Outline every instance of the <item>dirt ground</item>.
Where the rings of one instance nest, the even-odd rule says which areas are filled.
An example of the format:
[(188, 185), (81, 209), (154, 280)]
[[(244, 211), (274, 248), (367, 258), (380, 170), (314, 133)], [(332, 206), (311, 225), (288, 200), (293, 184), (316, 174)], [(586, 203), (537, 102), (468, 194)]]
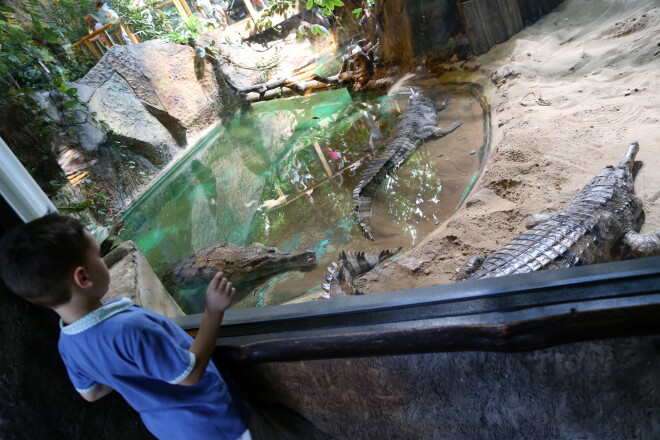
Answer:
[(528, 215), (549, 210), (561, 210), (594, 175), (607, 165), (619, 163), (632, 140), (639, 141), (640, 151), (636, 159), (643, 164), (635, 178), (635, 192), (643, 201), (645, 220), (641, 233), (660, 230), (660, 79), (660, 4), (655, 0), (565, 0), (555, 11), (478, 58), (479, 69), (470, 80), (483, 84), (491, 107), (491, 147), (483, 173), (462, 208), (415, 248), (390, 263), (367, 274), (355, 283), (359, 288), (368, 293), (392, 291), (454, 282), (457, 272), (469, 257), (477, 253), (488, 254), (505, 244), (524, 230), (524, 220)]

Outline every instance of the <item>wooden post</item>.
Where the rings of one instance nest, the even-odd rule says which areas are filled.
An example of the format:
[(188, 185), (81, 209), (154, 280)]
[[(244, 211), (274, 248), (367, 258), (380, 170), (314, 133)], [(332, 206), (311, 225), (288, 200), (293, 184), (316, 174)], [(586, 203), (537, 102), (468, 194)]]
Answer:
[(173, 0), (173, 3), (177, 10), (180, 16), (184, 18), (188, 17), (188, 15), (186, 11), (181, 4), (182, 3), (178, 0)]
[(96, 50), (90, 42), (89, 40), (85, 40), (84, 42), (91, 52), (96, 59), (97, 61), (101, 59), (101, 57), (97, 52)]
[(251, 1), (252, 0), (244, 0), (244, 4), (253, 21), (257, 21), (261, 14), (257, 11)]
[(106, 43), (106, 47), (109, 48), (113, 46), (112, 40), (111, 39), (105, 30), (101, 33), (102, 38), (105, 42)]
[(128, 26), (122, 23), (120, 25), (120, 30), (122, 30), (126, 33), (133, 44), (139, 44), (140, 42), (139, 38), (130, 30)]
[(185, 0), (173, 0), (173, 2), (179, 13), (183, 18), (186, 18), (192, 15), (192, 11), (190, 9)]
[(314, 146), (317, 153), (327, 174), (329, 177), (333, 175), (333, 173), (323, 153), (319, 144), (318, 145), (318, 141), (314, 141)]

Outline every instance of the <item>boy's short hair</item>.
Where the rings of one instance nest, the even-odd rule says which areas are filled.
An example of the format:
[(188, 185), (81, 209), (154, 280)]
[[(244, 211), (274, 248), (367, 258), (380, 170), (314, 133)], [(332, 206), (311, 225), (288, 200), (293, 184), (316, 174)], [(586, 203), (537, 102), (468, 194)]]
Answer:
[(68, 281), (69, 275), (74, 268), (84, 265), (89, 244), (84, 232), (84, 227), (77, 220), (57, 213), (52, 213), (10, 230), (0, 243), (0, 275), (7, 286), (16, 294), (33, 303), (49, 307), (54, 307), (65, 303), (72, 297)]
[(106, 4), (106, 2), (101, 0), (97, 0), (96, 3), (96, 8), (99, 8)]

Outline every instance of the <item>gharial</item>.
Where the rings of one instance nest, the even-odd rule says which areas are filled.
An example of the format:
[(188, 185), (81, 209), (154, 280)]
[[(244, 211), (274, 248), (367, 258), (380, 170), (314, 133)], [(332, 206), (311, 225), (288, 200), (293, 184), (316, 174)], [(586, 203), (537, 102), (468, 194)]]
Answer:
[(362, 293), (353, 286), (353, 280), (361, 275), (373, 269), (384, 260), (396, 254), (402, 247), (370, 253), (360, 252), (347, 252), (341, 251), (339, 254), (339, 262), (333, 262), (331, 267), (328, 267), (330, 274), (324, 274), (327, 282), (320, 285), (326, 293), (321, 296), (327, 298), (351, 295), (361, 295)]
[(224, 275), (234, 284), (238, 284), (255, 280), (262, 277), (293, 268), (310, 266), (316, 263), (316, 255), (314, 251), (308, 250), (302, 252), (290, 253), (282, 252), (276, 248), (257, 245), (246, 247), (241, 247), (230, 243), (222, 242), (202, 249), (187, 256), (170, 266), (170, 271), (178, 287), (184, 289), (208, 284), (216, 272), (223, 271)]
[(401, 164), (409, 156), (415, 151), (422, 141), (432, 136), (441, 137), (450, 133), (463, 124), (459, 122), (455, 122), (445, 128), (438, 127), (438, 112), (446, 108), (447, 102), (438, 105), (432, 100), (424, 95), (416, 87), (409, 87), (411, 92), (407, 109), (396, 121), (383, 151), (372, 161), (368, 164), (353, 192), (355, 207), (359, 223), (367, 237), (373, 241), (371, 222), (371, 210), (372, 200), (377, 188), (389, 173)]
[(469, 280), (487, 278), (547, 269), (569, 267), (605, 262), (630, 256), (637, 257), (660, 255), (660, 231), (648, 235), (638, 234), (643, 204), (633, 193), (633, 164), (640, 145), (632, 141), (626, 154), (617, 167), (608, 166), (586, 184), (563, 211), (537, 214), (528, 220), (529, 231), (517, 236), (510, 243), (486, 257), (480, 255), (472, 257), (465, 266), (459, 278)]

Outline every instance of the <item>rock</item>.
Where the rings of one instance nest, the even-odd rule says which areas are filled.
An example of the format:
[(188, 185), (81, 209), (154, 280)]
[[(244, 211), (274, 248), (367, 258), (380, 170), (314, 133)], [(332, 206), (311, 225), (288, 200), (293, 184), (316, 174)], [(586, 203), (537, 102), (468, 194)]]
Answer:
[(189, 46), (168, 43), (158, 40), (154, 40), (143, 43), (123, 46), (113, 46), (99, 62), (79, 83), (99, 89), (114, 76), (118, 75), (125, 80), (134, 96), (172, 135), (181, 144), (185, 144), (191, 135), (209, 126), (217, 121), (221, 105), (218, 86), (211, 64), (203, 60), (195, 60), (195, 50)]
[(499, 87), (504, 84), (508, 81), (516, 78), (521, 75), (511, 66), (507, 65), (497, 71), (491, 75), (491, 79), (493, 83)]
[[(32, 96), (35, 101), (42, 109), (46, 110), (46, 115), (71, 136), (72, 140), (78, 144), (82, 150), (89, 152), (97, 150), (99, 146), (105, 142), (107, 138), (107, 134), (91, 116), (88, 110), (80, 104), (75, 104), (69, 108), (64, 105), (73, 99), (55, 89), (39, 91), (32, 94)], [(78, 90), (79, 95), (78, 100), (81, 102), (87, 102), (85, 98), (90, 91), (90, 87), (81, 87), (84, 96), (80, 96), (81, 90)], [(70, 86), (77, 88), (73, 85)]]
[(136, 304), (168, 317), (184, 316), (183, 312), (158, 279), (147, 261), (133, 241), (125, 241), (105, 256), (104, 260), (110, 271), (110, 284), (108, 292), (103, 298), (104, 302), (120, 297), (126, 297), (130, 299)]
[(147, 110), (138, 97), (136, 97), (127, 81), (115, 71), (103, 84), (98, 87), (89, 102), (89, 109), (96, 113), (96, 118), (103, 121), (109, 129), (113, 131), (113, 136), (132, 151), (146, 158), (155, 165), (162, 166), (168, 162), (178, 149), (176, 141), (170, 132)]

